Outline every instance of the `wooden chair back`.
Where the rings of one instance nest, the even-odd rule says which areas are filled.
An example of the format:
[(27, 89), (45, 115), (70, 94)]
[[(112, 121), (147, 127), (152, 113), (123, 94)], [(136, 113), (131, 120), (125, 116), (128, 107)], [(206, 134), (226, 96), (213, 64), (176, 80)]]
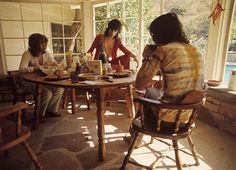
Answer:
[(145, 128), (145, 119), (144, 106), (147, 107), (151, 107), (156, 111), (155, 114), (156, 119), (155, 122), (155, 129), (157, 132), (162, 130), (163, 131), (166, 129), (161, 129), (163, 109), (165, 112), (172, 111), (176, 114), (175, 119), (175, 120), (173, 123), (174, 126), (173, 133), (179, 132), (181, 123), (180, 119), (182, 114), (187, 110), (192, 113), (191, 114), (190, 117), (187, 123), (186, 124), (186, 130), (191, 129), (196, 119), (198, 109), (203, 105), (204, 101), (204, 100), (201, 101), (197, 103), (189, 104), (175, 104), (163, 103), (159, 101), (146, 98), (142, 97), (135, 97), (134, 100), (135, 103), (139, 103), (139, 109), (141, 113), (141, 124), (142, 128)]
[(19, 89), (22, 89), (22, 83), (21, 76), (19, 70), (12, 70), (14, 71), (9, 71), (7, 72), (9, 77), (10, 84), (13, 90), (16, 91)]
[[(203, 105), (204, 99), (198, 103), (190, 104), (169, 104), (154, 100), (142, 97), (135, 97), (134, 102), (138, 103), (139, 107), (139, 113), (142, 116), (138, 117), (138, 116), (133, 120), (132, 125), (134, 131), (134, 135), (133, 140), (130, 146), (127, 154), (123, 162), (121, 169), (124, 169), (128, 162), (143, 167), (150, 168), (140, 164), (129, 159), (131, 155), (140, 136), (140, 134), (151, 135), (151, 144), (154, 138), (162, 142), (164, 141), (158, 139), (168, 139), (172, 140), (172, 147), (174, 148), (175, 156), (176, 166), (178, 170), (182, 170), (182, 164), (180, 160), (178, 143), (178, 139), (187, 138), (192, 154), (192, 155), (195, 160), (195, 165), (199, 165), (197, 154), (195, 150), (195, 147), (191, 138), (191, 132), (194, 126), (194, 124), (197, 114), (198, 109)], [(174, 110), (176, 115), (173, 123), (164, 122), (162, 119), (163, 110), (166, 111)], [(182, 114), (188, 109), (191, 113), (188, 122), (181, 123), (180, 119)], [(151, 108), (151, 111), (155, 110), (153, 117), (149, 118), (147, 122), (145, 118), (154, 112), (147, 112), (147, 108)], [(154, 123), (150, 125), (150, 121), (154, 120)], [(161, 154), (160, 158), (164, 157)], [(145, 113), (143, 112), (145, 107)]]
[[(29, 156), (35, 165), (36, 169), (41, 170), (42, 166), (38, 160), (37, 156), (35, 154), (26, 140), (30, 137), (31, 133), (30, 129), (27, 127), (22, 125), (21, 120), (21, 118), (22, 110), (26, 109), (28, 106), (27, 104), (23, 102), (19, 102), (14, 105), (7, 106), (3, 108), (0, 109), (0, 152), (4, 152), (7, 153), (6, 151), (12, 147), (13, 147), (19, 144), (22, 144), (26, 150)], [(4, 118), (5, 117), (16, 112), (17, 114), (17, 121), (15, 122), (10, 121)]]

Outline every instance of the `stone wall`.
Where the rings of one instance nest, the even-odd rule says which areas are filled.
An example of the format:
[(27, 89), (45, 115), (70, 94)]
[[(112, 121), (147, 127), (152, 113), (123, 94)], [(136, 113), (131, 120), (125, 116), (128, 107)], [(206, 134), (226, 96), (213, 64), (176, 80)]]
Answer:
[[(204, 107), (203, 107), (199, 113), (200, 115), (201, 113), (200, 119), (204, 119), (206, 123), (207, 123), (211, 125), (216, 126), (226, 132), (232, 135), (236, 136), (236, 92), (228, 91), (228, 89), (223, 87), (218, 87), (220, 88), (209, 88)], [(205, 117), (205, 118), (202, 117), (206, 116)]]

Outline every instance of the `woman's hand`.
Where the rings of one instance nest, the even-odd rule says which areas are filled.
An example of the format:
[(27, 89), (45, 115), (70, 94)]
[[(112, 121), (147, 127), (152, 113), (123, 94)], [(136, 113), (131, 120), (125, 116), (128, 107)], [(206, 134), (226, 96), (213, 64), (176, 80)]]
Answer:
[(143, 58), (150, 57), (154, 52), (147, 44), (144, 49), (142, 54)]
[(136, 56), (132, 54), (131, 55), (130, 57), (132, 57), (136, 63), (137, 64), (136, 68), (140, 67), (139, 66), (139, 62)]

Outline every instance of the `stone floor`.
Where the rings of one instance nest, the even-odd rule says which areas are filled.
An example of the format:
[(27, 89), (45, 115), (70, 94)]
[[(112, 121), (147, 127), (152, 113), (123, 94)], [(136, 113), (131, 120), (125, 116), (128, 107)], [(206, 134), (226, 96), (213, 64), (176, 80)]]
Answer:
[[(72, 115), (68, 110), (60, 110), (62, 117), (58, 118), (48, 118), (45, 123), (41, 123), (39, 129), (33, 132), (29, 140), (34, 150), (37, 154), (45, 170), (87, 170), (91, 169), (102, 170), (114, 170), (119, 169), (129, 146), (123, 141), (122, 137), (128, 134), (128, 129), (130, 121), (127, 117), (127, 110), (124, 103), (112, 103), (107, 109), (105, 117), (105, 133), (107, 155), (106, 160), (102, 162), (98, 161), (97, 148), (96, 113), (96, 108), (93, 102), (92, 107), (89, 112), (84, 105), (78, 105), (76, 114)], [(202, 122), (198, 121), (195, 130), (192, 135), (200, 161), (200, 166), (193, 166), (194, 160), (185, 152), (189, 152), (188, 146), (185, 140), (178, 141), (182, 150), (180, 153), (182, 163), (186, 165), (184, 170), (236, 170), (236, 164), (235, 158), (236, 148), (236, 137), (231, 136), (217, 129)], [(8, 151), (10, 157), (4, 158), (2, 153), (0, 156), (0, 170), (33, 170), (34, 168), (25, 151), (21, 146), (17, 146)], [(138, 149), (134, 150), (132, 157), (136, 161), (145, 165), (152, 165), (160, 155), (160, 151), (164, 151), (168, 146), (159, 141), (155, 140), (153, 144), (148, 145), (149, 136), (144, 136), (145, 145)], [(175, 170), (174, 154), (172, 150), (167, 153), (165, 158), (155, 164), (157, 170)], [(143, 168), (128, 164), (126, 170), (138, 170)]]

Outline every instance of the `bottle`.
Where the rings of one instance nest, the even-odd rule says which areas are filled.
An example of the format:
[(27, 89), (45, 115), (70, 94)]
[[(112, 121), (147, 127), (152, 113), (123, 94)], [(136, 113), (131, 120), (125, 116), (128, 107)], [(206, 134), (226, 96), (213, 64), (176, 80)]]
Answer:
[(79, 80), (79, 75), (81, 71), (81, 68), (80, 63), (76, 63), (76, 69), (74, 73), (72, 73), (71, 80), (72, 83), (77, 83)]
[(99, 60), (103, 61), (102, 62), (102, 64), (108, 63), (108, 60), (106, 55), (104, 49), (102, 49), (100, 55), (99, 56)]

